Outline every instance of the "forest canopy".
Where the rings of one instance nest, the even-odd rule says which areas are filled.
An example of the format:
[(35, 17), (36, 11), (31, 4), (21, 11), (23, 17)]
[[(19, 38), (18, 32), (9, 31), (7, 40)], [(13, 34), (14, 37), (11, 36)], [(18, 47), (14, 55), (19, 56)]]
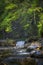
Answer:
[(43, 34), (43, 0), (0, 0), (0, 37), (4, 37), (2, 35), (3, 33), (4, 36), (10, 33), (11, 36), (13, 34), (14, 36), (12, 37), (14, 38), (15, 35), (15, 37), (18, 36), (16, 37), (20, 36), (21, 37), (26, 36), (24, 37), (32, 36), (36, 36), (41, 37)]

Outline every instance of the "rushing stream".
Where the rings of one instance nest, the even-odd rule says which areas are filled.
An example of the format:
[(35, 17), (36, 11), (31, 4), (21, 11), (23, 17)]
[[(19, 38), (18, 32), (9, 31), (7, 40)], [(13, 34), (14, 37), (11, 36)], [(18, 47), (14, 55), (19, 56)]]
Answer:
[[(8, 50), (6, 51), (7, 50), (2, 51), (4, 50), (0, 50), (0, 65), (3, 65), (1, 64), (6, 65), (4, 64), (9, 65), (43, 65), (43, 58), (34, 58), (33, 56), (33, 58), (29, 56), (31, 54), (24, 51), (26, 49), (22, 49), (20, 52), (15, 50), (15, 48), (11, 48), (11, 50), (6, 49)], [(17, 44), (17, 48), (20, 47), (24, 47), (24, 41), (19, 42), (21, 41), (19, 41)], [(20, 44), (21, 42), (21, 46)], [(0, 48), (1, 48), (1, 47), (0, 46)], [(22, 53), (22, 51), (23, 51), (23, 52)]]

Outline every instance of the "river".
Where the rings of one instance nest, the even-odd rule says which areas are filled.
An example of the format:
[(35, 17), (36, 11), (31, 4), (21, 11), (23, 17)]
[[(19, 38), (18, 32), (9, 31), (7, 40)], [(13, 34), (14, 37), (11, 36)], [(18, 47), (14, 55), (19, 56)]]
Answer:
[[(30, 53), (24, 52), (23, 52), (20, 54), (19, 55), (17, 51), (16, 53), (14, 46), (13, 48), (11, 47), (6, 47), (8, 48), (4, 47), (6, 48), (2, 47), (4, 48), (0, 47), (0, 65), (3, 65), (1, 64), (6, 65), (4, 64), (9, 65), (43, 65), (43, 58), (36, 58), (28, 56), (30, 55)], [(24, 45), (24, 41), (22, 42), (21, 43), (23, 44), (20, 45), (20, 41), (17, 45), (18, 47), (16, 48), (21, 47), (21, 45), (23, 46)], [(22, 51), (24, 51), (23, 48)]]

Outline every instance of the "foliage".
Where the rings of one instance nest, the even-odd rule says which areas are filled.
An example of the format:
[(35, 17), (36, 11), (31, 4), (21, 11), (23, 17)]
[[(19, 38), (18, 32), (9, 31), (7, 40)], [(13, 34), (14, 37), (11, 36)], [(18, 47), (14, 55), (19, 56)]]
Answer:
[[(2, 0), (0, 1), (0, 31), (3, 30), (4, 28), (5, 32), (9, 33), (8, 32), (12, 32), (13, 31), (14, 32), (15, 31), (15, 34), (17, 32), (17, 34), (21, 33), (20, 31), (23, 31), (22, 33), (24, 33), (25, 34), (26, 33), (27, 35), (30, 35), (30, 36), (37, 36), (37, 35), (40, 36), (43, 31), (43, 3), (42, 3), (43, 2), (42, 0), (39, 1), (39, 0), (33, 0), (31, 1), (31, 0)], [(15, 26), (12, 25), (13, 22), (14, 22), (14, 24), (16, 25), (16, 29), (12, 29), (15, 28)], [(12, 28), (12, 26), (14, 27)], [(17, 30), (17, 29), (19, 29)], [(18, 26), (17, 26), (18, 25)], [(18, 28), (17, 27), (18, 27)], [(36, 29), (36, 30), (35, 30)], [(35, 34), (36, 33), (36, 34)]]
[(43, 13), (41, 13), (40, 16), (40, 21), (38, 25), (38, 32), (40, 36), (42, 32), (43, 34)]

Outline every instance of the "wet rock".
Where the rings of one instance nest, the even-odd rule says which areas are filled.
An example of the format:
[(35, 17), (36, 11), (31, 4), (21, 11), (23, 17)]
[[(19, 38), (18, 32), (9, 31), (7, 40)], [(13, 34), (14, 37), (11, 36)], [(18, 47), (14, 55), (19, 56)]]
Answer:
[(43, 58), (43, 51), (34, 51), (36, 52), (32, 54), (31, 57), (38, 58)]

